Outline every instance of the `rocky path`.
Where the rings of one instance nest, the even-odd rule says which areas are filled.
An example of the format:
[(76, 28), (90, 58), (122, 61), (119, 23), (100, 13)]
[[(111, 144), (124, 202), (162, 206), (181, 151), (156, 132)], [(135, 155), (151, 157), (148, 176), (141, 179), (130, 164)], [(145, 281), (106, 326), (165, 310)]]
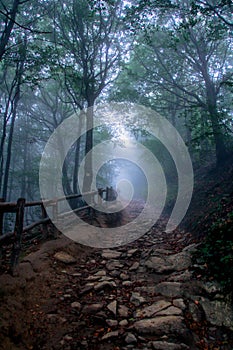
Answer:
[[(23, 260), (25, 282), (35, 286), (36, 274), (41, 276), (40, 283), (45, 283), (46, 287), (37, 283), (37, 299), (34, 294), (34, 304), (25, 302), (23, 307), (18, 312), (24, 314), (24, 330), (11, 330), (11, 343), (3, 349), (39, 349), (44, 350), (61, 349), (68, 350), (87, 349), (91, 350), (148, 349), (180, 350), (185, 349), (224, 349), (229, 350), (233, 348), (232, 334), (233, 326), (232, 310), (221, 294), (221, 290), (217, 285), (210, 282), (205, 283), (192, 275), (191, 252), (197, 246), (190, 241), (190, 235), (178, 233), (166, 234), (158, 227), (129, 245), (109, 250), (92, 250), (77, 261), (77, 257), (60, 246), (53, 255), (47, 253), (41, 254), (39, 262), (32, 254)], [(50, 263), (47, 273), (44, 269), (49, 258)], [(25, 286), (25, 293), (30, 293)], [(6, 326), (2, 331), (6, 332)]]

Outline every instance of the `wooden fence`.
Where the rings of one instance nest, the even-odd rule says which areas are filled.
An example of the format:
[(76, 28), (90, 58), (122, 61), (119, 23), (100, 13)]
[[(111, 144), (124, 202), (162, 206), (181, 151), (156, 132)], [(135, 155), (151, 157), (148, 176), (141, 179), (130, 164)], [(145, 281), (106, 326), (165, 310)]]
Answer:
[[(23, 198), (19, 198), (16, 203), (10, 202), (6, 202), (2, 199), (0, 199), (0, 250), (3, 245), (8, 244), (13, 241), (11, 256), (10, 267), (11, 272), (13, 273), (18, 263), (22, 245), (22, 240), (23, 234), (39, 225), (43, 225), (43, 232), (44, 238), (47, 238), (48, 230), (47, 224), (51, 222), (51, 221), (47, 214), (46, 208), (52, 207), (52, 221), (56, 223), (57, 220), (74, 212), (76, 213), (82, 210), (88, 209), (90, 217), (93, 214), (92, 207), (85, 205), (74, 209), (70, 211), (59, 214), (59, 209), (58, 207), (59, 203), (65, 200), (71, 200), (77, 198), (83, 198), (88, 197), (91, 203), (96, 203), (95, 196), (98, 195), (97, 200), (98, 202), (104, 200), (109, 201), (114, 200), (115, 192), (110, 186), (105, 189), (101, 189), (83, 194), (75, 194), (43, 201), (36, 201), (28, 202)], [(24, 213), (26, 207), (35, 207), (39, 206), (41, 210), (41, 219), (24, 227)], [(16, 213), (14, 229), (15, 231), (3, 234), (4, 213)], [(103, 197), (105, 192), (105, 199)]]

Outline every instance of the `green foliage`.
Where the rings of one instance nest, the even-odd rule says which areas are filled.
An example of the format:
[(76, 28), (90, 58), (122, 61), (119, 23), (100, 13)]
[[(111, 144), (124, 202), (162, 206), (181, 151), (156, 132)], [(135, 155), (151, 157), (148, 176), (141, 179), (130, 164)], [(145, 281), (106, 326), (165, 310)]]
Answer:
[(217, 280), (224, 288), (226, 292), (231, 292), (233, 285), (233, 211), (232, 211), (226, 215), (226, 217), (217, 219), (209, 228), (207, 237), (205, 241), (201, 246), (195, 256), (198, 260), (199, 263), (203, 263), (207, 267), (206, 272), (208, 277)]

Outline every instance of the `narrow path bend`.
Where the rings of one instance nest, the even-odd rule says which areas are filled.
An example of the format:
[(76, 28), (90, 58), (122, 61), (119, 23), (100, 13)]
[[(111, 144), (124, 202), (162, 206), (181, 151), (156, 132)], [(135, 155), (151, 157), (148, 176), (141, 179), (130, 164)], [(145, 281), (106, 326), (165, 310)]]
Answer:
[[(43, 249), (26, 257), (20, 265), (17, 290), (13, 293), (12, 277), (4, 275), (7, 288), (2, 297), (6, 307), (1, 306), (2, 317), (1, 336), (4, 350), (12, 349), (69, 350), (86, 349), (90, 350), (149, 349), (179, 350), (186, 349), (224, 349), (229, 350), (233, 348), (232, 333), (228, 328), (215, 324), (215, 316), (207, 315), (216, 291), (194, 278), (192, 272), (190, 252), (196, 247), (189, 234), (177, 232), (166, 235), (158, 225), (147, 234), (131, 244), (114, 249), (99, 250), (82, 247), (63, 238), (58, 239), (56, 243), (48, 242)], [(2, 311), (8, 309), (8, 314)]]

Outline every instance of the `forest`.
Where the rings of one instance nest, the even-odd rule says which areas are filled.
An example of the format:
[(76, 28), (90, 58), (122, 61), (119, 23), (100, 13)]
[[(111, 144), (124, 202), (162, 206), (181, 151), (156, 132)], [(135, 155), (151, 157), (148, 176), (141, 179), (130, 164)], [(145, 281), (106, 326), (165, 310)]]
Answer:
[[(227, 295), (233, 289), (233, 201), (233, 112), (232, 108), (233, 76), (233, 23), (232, 19), (233, 5), (230, 0), (0, 0), (0, 202), (16, 202), (19, 197), (29, 201), (49, 200), (57, 197), (77, 195), (108, 187), (113, 188), (123, 200), (134, 201), (141, 204), (149, 198), (149, 204), (161, 213), (160, 220), (168, 222), (173, 213), (174, 228), (189, 232), (194, 242), (202, 243), (193, 256), (197, 265), (206, 266), (205, 273), (199, 266), (195, 273), (218, 281)], [(32, 206), (25, 209), (24, 224), (29, 225), (40, 217), (39, 209)], [(2, 225), (4, 234), (14, 230), (15, 214), (6, 213)], [(230, 349), (230, 347), (205, 347), (200, 343), (195, 349)], [(180, 208), (176, 203), (181, 187), (183, 192)], [(68, 204), (72, 207), (81, 204), (73, 199)], [(156, 161), (156, 169), (150, 165), (152, 161)], [(132, 151), (135, 142), (140, 146)], [(45, 349), (41, 346), (26, 348)], [(88, 349), (103, 349), (96, 346)], [(8, 349), (21, 349), (16, 346)]]
[[(232, 147), (232, 33), (231, 15), (232, 5), (230, 1), (217, 1), (213, 3), (206, 1), (134, 1), (130, 2), (114, 1), (55, 1), (1, 1), (1, 43), (0, 47), (1, 67), (1, 162), (0, 180), (1, 197), (9, 201), (22, 197), (32, 200), (40, 197), (38, 182), (38, 173), (40, 158), (46, 142), (55, 129), (67, 118), (75, 112), (102, 102), (130, 102), (147, 106), (166, 117), (177, 128), (188, 148), (195, 168), (202, 166), (211, 159), (215, 160), (220, 167)], [(86, 138), (82, 137), (72, 148), (63, 170), (66, 193), (77, 193), (77, 169), (84, 153), (90, 150), (94, 141), (91, 131)], [(96, 138), (106, 137), (103, 130)]]

